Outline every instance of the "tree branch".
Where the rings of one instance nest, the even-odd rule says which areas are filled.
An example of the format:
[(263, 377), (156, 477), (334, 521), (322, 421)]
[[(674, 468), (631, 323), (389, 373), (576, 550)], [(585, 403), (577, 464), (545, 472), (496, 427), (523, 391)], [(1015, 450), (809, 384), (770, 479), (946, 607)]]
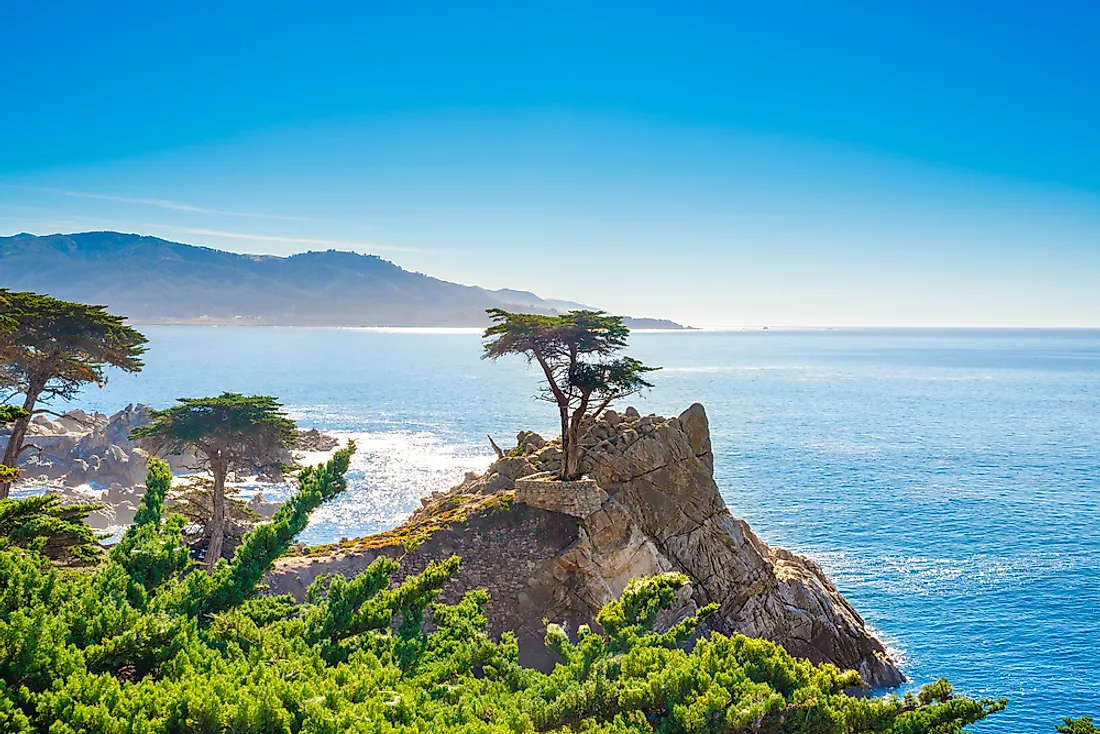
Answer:
[(568, 405), (568, 399), (556, 383), (554, 372), (540, 352), (536, 351), (534, 352), (536, 359), (542, 368), (547, 379), (551, 390), (557, 400), (559, 405)]
[(95, 424), (94, 420), (78, 418), (78, 417), (68, 414), (60, 414), (51, 410), (43, 408), (39, 408), (31, 412), (34, 414), (48, 414), (60, 419), (67, 419), (86, 426), (94, 426)]
[(44, 451), (42, 448), (32, 443), (26, 443), (21, 446), (19, 450), (16, 454), (16, 458), (17, 458), (29, 449), (36, 449), (41, 455)]

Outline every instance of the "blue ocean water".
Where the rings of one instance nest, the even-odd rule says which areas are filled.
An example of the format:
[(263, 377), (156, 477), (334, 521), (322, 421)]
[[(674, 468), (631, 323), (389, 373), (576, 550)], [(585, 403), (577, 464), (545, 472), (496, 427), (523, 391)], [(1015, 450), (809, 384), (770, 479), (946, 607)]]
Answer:
[[(1100, 331), (843, 330), (661, 333), (633, 333), (631, 354), (665, 368), (654, 375), (655, 389), (634, 403), (643, 411), (674, 415), (696, 400), (705, 404), (711, 419), (718, 481), (732, 512), (747, 519), (764, 540), (813, 556), (898, 656), (914, 685), (947, 675), (967, 695), (1010, 697), (1009, 709), (972, 728), (976, 732), (1051, 732), (1061, 717), (1100, 714)], [(111, 412), (132, 401), (165, 406), (175, 398), (233, 391), (278, 395), (301, 424), (355, 437), (360, 446), (347, 495), (316, 513), (304, 540), (319, 542), (374, 532), (398, 524), (423, 495), (489, 463), (488, 433), (503, 445), (522, 427), (555, 434), (552, 407), (533, 400), (538, 375), (520, 359), (482, 362), (477, 333), (331, 329), (146, 327), (150, 345), (146, 369), (138, 375), (113, 374), (107, 388), (85, 392), (76, 405)]]

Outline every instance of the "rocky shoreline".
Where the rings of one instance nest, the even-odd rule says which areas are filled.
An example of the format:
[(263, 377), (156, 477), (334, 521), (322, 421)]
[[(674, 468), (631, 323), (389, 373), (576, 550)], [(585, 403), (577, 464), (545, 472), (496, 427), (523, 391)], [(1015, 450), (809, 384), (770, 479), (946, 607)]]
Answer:
[[(74, 410), (52, 419), (43, 414), (33, 417), (26, 438), (34, 447), (21, 458), (20, 467), (24, 473), (17, 487), (31, 483), (43, 486), (46, 493), (59, 495), (66, 504), (97, 504), (101, 507), (90, 514), (86, 521), (93, 529), (102, 530), (121, 527), (131, 523), (145, 488), (148, 454), (128, 437), (133, 429), (151, 422), (150, 408), (142, 404), (131, 404), (111, 415)], [(284, 464), (294, 464), (305, 454), (320, 461), (340, 445), (340, 440), (314, 429), (298, 429), (298, 441), (286, 454)], [(185, 476), (199, 471), (193, 455), (165, 455), (174, 475)], [(260, 492), (248, 501), (249, 508), (264, 520), (270, 520), (281, 503), (268, 502)], [(0, 451), (6, 443), (8, 434), (0, 429)], [(280, 477), (261, 477), (269, 481), (277, 481)]]
[(858, 671), (868, 686), (891, 687), (905, 680), (896, 663), (818, 566), (805, 557), (762, 542), (745, 522), (730, 515), (714, 480), (709, 425), (704, 408), (696, 403), (678, 417), (642, 416), (631, 408), (621, 415), (611, 411), (589, 428), (583, 440), (585, 481), (568, 486), (545, 479), (561, 464), (560, 444), (529, 432), (519, 433), (517, 444), (481, 475), (472, 473), (450, 491), (433, 493), (403, 525), (389, 532), (305, 551), (301, 556), (281, 559), (267, 579), (271, 593), (289, 593), (300, 599), (311, 582), (322, 574), (357, 575), (381, 554), (402, 559), (399, 580), (453, 554), (462, 557), (462, 567), (444, 592), (444, 601), (454, 602), (472, 588), (489, 589), (488, 624), (491, 635), (513, 630), (519, 639), (521, 662), (547, 670), (556, 660), (544, 644), (546, 621), (558, 623), (573, 634), (583, 624), (598, 628), (594, 617), (601, 607), (618, 596), (632, 577), (671, 571), (685, 573), (691, 582), (662, 621), (667, 626), (706, 604), (718, 603), (719, 610), (700, 631), (739, 632), (775, 641), (797, 656)]

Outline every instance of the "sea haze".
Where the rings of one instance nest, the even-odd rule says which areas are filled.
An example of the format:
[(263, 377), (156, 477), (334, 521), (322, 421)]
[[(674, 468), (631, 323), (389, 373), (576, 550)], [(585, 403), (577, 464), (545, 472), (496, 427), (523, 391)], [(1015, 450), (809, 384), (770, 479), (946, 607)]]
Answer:
[[(898, 655), (915, 685), (944, 675), (968, 695), (1010, 696), (1010, 709), (973, 728), (975, 732), (1050, 731), (1062, 716), (1100, 713), (1100, 610), (1100, 330), (866, 331), (634, 333), (630, 353), (665, 370), (654, 374), (655, 390), (634, 402), (643, 413), (676, 414), (696, 400), (707, 406), (713, 432), (717, 480), (733, 513), (748, 520), (764, 540), (808, 554), (821, 563), (845, 595)], [(429, 491), (445, 488), (491, 461), (487, 433), (505, 447), (520, 428), (554, 434), (555, 412), (534, 399), (538, 375), (520, 359), (482, 362), (477, 333), (391, 330), (164, 326), (143, 328), (151, 340), (146, 370), (138, 375), (113, 374), (106, 389), (85, 391), (76, 406), (109, 412), (135, 401), (162, 407), (178, 397), (234, 391), (277, 395), (301, 424), (352, 437), (359, 445), (346, 495), (316, 513), (303, 539), (314, 544), (384, 530), (400, 522)]]

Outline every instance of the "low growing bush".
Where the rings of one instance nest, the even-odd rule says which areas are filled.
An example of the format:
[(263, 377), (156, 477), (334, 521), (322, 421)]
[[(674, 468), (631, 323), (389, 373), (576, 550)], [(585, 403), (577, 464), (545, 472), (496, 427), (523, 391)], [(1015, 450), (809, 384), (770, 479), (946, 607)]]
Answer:
[(564, 661), (548, 674), (520, 667), (515, 636), (494, 640), (485, 633), (486, 591), (472, 591), (454, 606), (437, 603), (441, 588), (459, 565), (456, 557), (437, 564), (395, 586), (390, 582), (398, 563), (382, 557), (356, 578), (318, 579), (301, 604), (286, 596), (264, 597), (257, 592), (263, 576), (304, 527), (312, 510), (346, 488), (344, 477), (354, 445), (325, 465), (301, 471), (298, 491), (269, 523), (247, 534), (231, 561), (221, 561), (210, 575), (194, 568), (181, 539), (182, 521), (162, 511), (170, 475), (162, 463), (154, 461), (136, 522), (93, 570), (56, 566), (32, 543), (6, 543), (0, 550), (0, 732), (76, 733), (353, 732), (792, 732), (823, 734), (848, 732), (953, 733), (1003, 707), (1004, 701), (978, 701), (954, 695), (944, 680), (906, 697), (858, 698), (844, 692), (860, 682), (856, 673), (794, 659), (773, 642), (714, 634), (688, 649), (684, 645), (709, 607), (663, 634), (652, 631), (656, 613), (671, 603), (686, 578), (673, 574), (635, 581), (598, 615), (604, 635), (582, 627), (574, 641), (552, 625), (546, 639)]

